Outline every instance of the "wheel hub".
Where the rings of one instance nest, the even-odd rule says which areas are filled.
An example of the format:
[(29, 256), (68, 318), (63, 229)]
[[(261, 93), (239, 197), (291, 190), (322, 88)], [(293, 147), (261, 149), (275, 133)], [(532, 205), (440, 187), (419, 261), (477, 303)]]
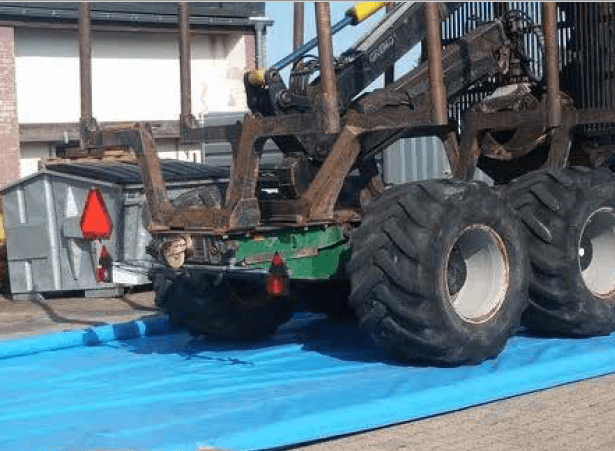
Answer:
[(578, 262), (583, 282), (591, 293), (600, 297), (610, 297), (615, 291), (615, 210), (611, 207), (603, 207), (591, 214), (583, 227), (578, 247)]
[(502, 239), (490, 226), (475, 224), (464, 228), (451, 248), (447, 258), (445, 284), (449, 302), (456, 314), (466, 321), (472, 323), (484, 323), (493, 317), (502, 307), (509, 284), (509, 268), (508, 257)]
[(449, 295), (456, 295), (461, 289), (465, 283), (467, 276), (467, 268), (458, 246), (454, 246), (449, 257), (447, 268), (447, 279)]

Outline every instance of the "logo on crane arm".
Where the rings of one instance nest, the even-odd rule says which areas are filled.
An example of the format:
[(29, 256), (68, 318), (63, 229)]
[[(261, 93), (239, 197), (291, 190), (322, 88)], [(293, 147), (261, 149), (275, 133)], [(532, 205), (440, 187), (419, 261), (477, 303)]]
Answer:
[(85, 239), (108, 239), (113, 231), (113, 224), (105, 203), (101, 191), (97, 188), (92, 188), (88, 193), (80, 223), (81, 232)]
[(368, 55), (368, 59), (371, 64), (374, 64), (377, 59), (378, 59), (388, 50), (396, 43), (395, 35), (392, 35), (387, 38), (373, 51)]

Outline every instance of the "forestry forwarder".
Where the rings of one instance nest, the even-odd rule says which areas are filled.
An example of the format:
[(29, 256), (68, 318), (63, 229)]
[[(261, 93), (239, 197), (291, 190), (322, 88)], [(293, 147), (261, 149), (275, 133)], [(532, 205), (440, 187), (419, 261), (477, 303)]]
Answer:
[[(521, 11), (507, 10), (505, 4), (491, 3), (495, 19), (467, 18), (475, 28), (442, 41), (442, 21), (455, 21), (470, 10), (462, 3), (388, 3), (386, 16), (350, 49), (333, 59), (331, 33), (360, 20), (386, 4), (359, 4), (332, 30), (327, 3), (316, 3), (318, 58), (306, 55), (313, 43), (302, 45), (302, 5), (296, 5), (295, 52), (274, 67), (252, 71), (244, 76), (249, 110), (242, 124), (224, 129), (200, 129), (190, 113), (188, 4), (179, 4), (182, 99), (181, 132), (186, 141), (230, 139), (233, 143), (231, 174), (225, 193), (215, 188), (198, 189), (170, 202), (161, 176), (150, 129), (142, 124), (130, 130), (98, 130), (94, 124), (83, 123), (85, 146), (128, 145), (139, 157), (146, 189), (153, 239), (150, 250), (165, 267), (151, 273), (158, 305), (174, 319), (201, 333), (237, 338), (258, 338), (272, 333), (291, 316), (296, 287), (313, 309), (339, 314), (347, 300), (362, 326), (380, 345), (406, 358), (450, 364), (475, 363), (496, 356), (523, 319), (530, 328), (541, 333), (585, 336), (610, 333), (615, 327), (615, 189), (611, 175), (615, 99), (596, 108), (587, 95), (587, 85), (611, 93), (614, 75), (599, 58), (589, 58), (605, 45), (604, 30), (612, 30), (615, 16), (609, 4), (542, 4), (542, 27)], [(453, 178), (412, 182), (385, 190), (374, 156), (399, 139), (430, 135), (442, 138)], [(417, 68), (393, 81), (390, 67), (421, 41), (425, 54)], [(265, 140), (272, 139), (284, 155), (275, 169), (258, 165)], [(494, 179), (495, 187), (472, 180), (477, 166)], [(388, 81), (384, 89), (361, 93), (384, 72)], [(527, 42), (535, 42), (543, 58), (530, 60)], [(279, 70), (293, 63), (288, 87), (282, 80)]]

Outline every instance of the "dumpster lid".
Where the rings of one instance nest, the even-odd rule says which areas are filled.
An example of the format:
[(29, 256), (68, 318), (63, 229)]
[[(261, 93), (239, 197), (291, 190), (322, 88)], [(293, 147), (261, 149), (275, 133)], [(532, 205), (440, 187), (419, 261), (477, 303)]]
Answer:
[[(137, 184), (142, 184), (140, 165), (136, 162), (77, 162), (56, 164), (47, 166), (47, 170), (102, 181), (110, 182), (122, 185)], [(205, 165), (200, 163), (175, 160), (160, 160), (163, 177), (166, 182), (176, 182), (209, 179), (225, 179), (230, 177), (230, 169), (226, 167), (217, 167)]]

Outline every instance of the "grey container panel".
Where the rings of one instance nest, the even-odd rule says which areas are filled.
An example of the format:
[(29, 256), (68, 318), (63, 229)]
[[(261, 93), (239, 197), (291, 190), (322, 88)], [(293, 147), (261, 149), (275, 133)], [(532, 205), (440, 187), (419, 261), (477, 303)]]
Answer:
[(232, 151), (231, 143), (227, 142), (220, 142), (216, 143), (212, 143), (201, 145), (201, 163), (214, 166), (223, 166), (230, 167)]
[[(392, 185), (422, 180), (451, 177), (450, 167), (442, 141), (436, 137), (421, 137), (419, 138), (408, 138), (397, 141), (384, 152), (383, 158), (384, 180), (387, 185)], [(477, 168), (474, 179), (483, 181), (489, 184), (493, 183), (492, 179)]]
[(448, 163), (441, 140), (435, 137), (421, 137), (419, 138), (408, 138), (400, 140), (389, 147), (384, 153), (384, 180), (387, 185), (394, 184), (399, 184), (414, 181), (448, 177), (450, 174)]
[[(11, 290), (15, 294), (36, 291), (47, 292), (59, 290), (74, 290), (95, 289), (103, 287), (95, 281), (95, 270), (90, 251), (92, 244), (84, 240), (67, 237), (65, 224), (67, 215), (80, 216), (83, 208), (88, 190), (94, 186), (98, 187), (101, 191), (114, 224), (119, 225), (118, 207), (121, 191), (108, 185), (98, 185), (93, 182), (43, 172), (3, 191), (5, 221)], [(114, 230), (109, 240), (102, 240), (112, 256), (117, 253), (115, 242), (118, 231)]]
[[(87, 194), (91, 188), (96, 187), (101, 191), (113, 225), (113, 230), (109, 239), (99, 241), (104, 245), (115, 262), (152, 260), (146, 253), (146, 247), (151, 237), (144, 227), (145, 199), (138, 166), (124, 163), (88, 163), (69, 165), (57, 165), (20, 180), (2, 189), (9, 270), (12, 294), (81, 290), (91, 293), (95, 290), (115, 288), (116, 284), (96, 283), (97, 242), (82, 239), (79, 225)], [(194, 163), (166, 160), (161, 163), (169, 195), (173, 199), (184, 192), (209, 183), (216, 183), (223, 189), (228, 180), (229, 168), (218, 167), (214, 168)]]
[(39, 177), (26, 179), (21, 185), (15, 186), (12, 190), (3, 192), (3, 200), (5, 212), (4, 223), (7, 228), (26, 224), (46, 222), (46, 218), (44, 206), (44, 187)]
[[(208, 165), (219, 167), (230, 167), (231, 163), (232, 148), (230, 142), (218, 142), (214, 143), (209, 143), (201, 146), (201, 162)], [(265, 144), (261, 160), (261, 165), (267, 165), (272, 166), (277, 164), (282, 160), (283, 154), (271, 140), (268, 140)]]
[(124, 206), (124, 227), (122, 236), (122, 240), (120, 260), (126, 262), (136, 262), (150, 259), (146, 253), (145, 248), (149, 242), (151, 235), (146, 231), (143, 220), (143, 210), (146, 204), (144, 199), (139, 198), (137, 199), (125, 199)]
[[(89, 179), (123, 185), (142, 184), (140, 166), (135, 162), (110, 163), (88, 162), (80, 162), (82, 163), (64, 164), (58, 164), (51, 167), (51, 171)], [(223, 178), (228, 176), (228, 172), (219, 168), (177, 160), (167, 160), (161, 159), (160, 164), (163, 177), (166, 182), (170, 182), (207, 179), (219, 177)]]
[(100, 240), (100, 244), (105, 246), (112, 259), (117, 259), (119, 254), (118, 239), (123, 234), (122, 201), (122, 191), (120, 186), (102, 184), (94, 180), (86, 181), (70, 178), (55, 176), (52, 183), (54, 195), (55, 215), (59, 238), (59, 266), (61, 271), (62, 285), (62, 290), (84, 290), (101, 288), (102, 284), (96, 282), (96, 242), (72, 236), (67, 226), (72, 216), (73, 222), (79, 221), (84, 209), (88, 192), (93, 188), (98, 188), (101, 192), (113, 225), (112, 232), (108, 239)]
[(29, 291), (39, 286), (53, 287), (54, 283), (53, 273), (49, 272), (41, 275), (34, 273), (41, 266), (48, 267), (53, 264), (49, 243), (50, 243), (49, 228), (46, 211), (43, 180), (39, 178), (30, 178), (21, 185), (13, 187), (10, 191), (5, 192), (3, 197), (4, 209), (4, 222), (7, 244), (7, 254), (10, 268), (15, 267), (9, 273), (12, 290)]

